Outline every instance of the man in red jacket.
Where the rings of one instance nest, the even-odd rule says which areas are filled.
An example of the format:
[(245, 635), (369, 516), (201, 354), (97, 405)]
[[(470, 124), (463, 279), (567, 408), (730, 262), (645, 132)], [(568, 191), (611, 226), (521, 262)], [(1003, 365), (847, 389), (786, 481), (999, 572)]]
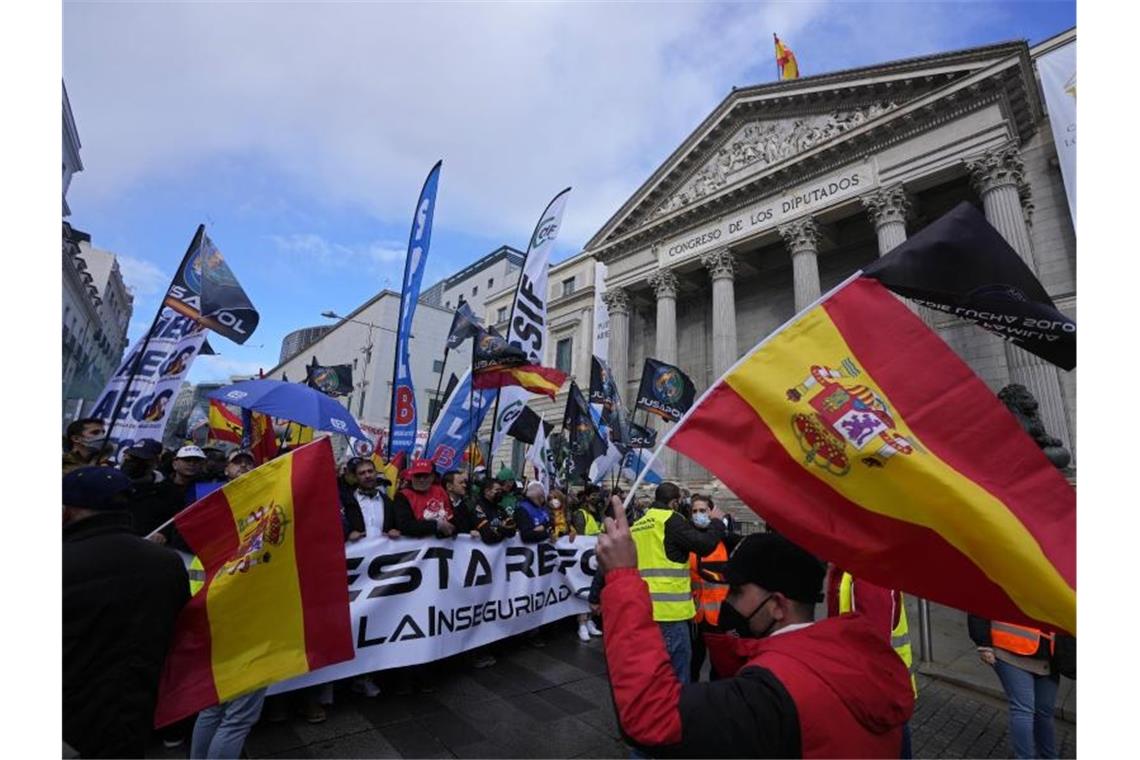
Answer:
[(856, 613), (814, 621), (814, 607), (821, 600), (825, 566), (808, 553), (776, 534), (748, 535), (731, 555), (727, 575), (731, 589), (719, 615), (720, 627), (730, 633), (705, 636), (716, 672), (736, 675), (709, 683), (680, 684), (673, 673), (663, 640), (653, 620), (647, 586), (637, 573), (637, 555), (620, 502), (596, 546), (599, 568), (605, 575), (602, 607), (607, 665), (620, 725), (627, 739), (643, 751), (657, 757), (899, 757), (903, 725), (912, 715), (914, 699), (905, 668), (883, 635)]

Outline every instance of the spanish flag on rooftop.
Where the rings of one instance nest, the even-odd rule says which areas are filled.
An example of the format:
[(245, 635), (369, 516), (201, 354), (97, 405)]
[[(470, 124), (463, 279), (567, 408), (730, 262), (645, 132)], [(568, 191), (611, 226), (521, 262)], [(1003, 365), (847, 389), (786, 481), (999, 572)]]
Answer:
[(995, 395), (951, 349), (886, 288), (901, 290), (935, 308), (969, 317), (996, 331), (1010, 326), (1056, 322), (1055, 335), (1017, 336), (1022, 346), (1062, 367), (1075, 362), (1075, 323), (1059, 313), (1025, 264), (976, 210), (965, 203), (835, 289), (755, 347), (708, 390), (674, 430), (667, 444), (707, 468), (774, 528), (813, 553), (866, 580), (990, 618), (1076, 633), (1075, 491)]
[(154, 724), (160, 727), (262, 687), (353, 657), (344, 557), (333, 457), (329, 438), (322, 438), (245, 474), (182, 511), (175, 519), (176, 528), (201, 560), (206, 582), (181, 611), (160, 683)]
[(774, 33), (775, 56), (779, 71), (779, 79), (794, 79), (799, 78), (799, 71), (795, 56), (791, 50), (783, 43), (779, 40), (778, 36)]

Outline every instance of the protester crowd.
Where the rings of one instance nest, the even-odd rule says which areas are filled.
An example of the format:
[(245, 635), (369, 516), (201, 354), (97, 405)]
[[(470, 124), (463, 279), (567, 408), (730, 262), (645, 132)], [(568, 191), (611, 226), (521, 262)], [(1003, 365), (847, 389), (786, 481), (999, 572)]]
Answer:
[[(491, 545), (516, 536), (525, 543), (598, 536), (598, 570), (589, 597), (591, 611), (573, 620), (580, 641), (603, 636), (619, 723), (628, 742), (643, 756), (910, 756), (908, 723), (917, 693), (902, 595), (827, 566), (776, 533), (741, 536), (710, 495), (690, 494), (669, 481), (624, 508), (621, 490), (596, 487), (548, 489), (538, 481), (521, 482), (508, 466), (492, 474), (483, 467), (437, 473), (429, 460), (413, 460), (392, 484), (371, 458), (351, 457), (340, 466), (338, 480), (341, 523), (346, 544), (369, 536), (450, 538), (462, 534)], [(179, 511), (255, 467), (252, 453), (189, 445), (168, 451), (149, 440), (125, 449), (117, 466), (100, 454), (105, 431), (99, 420), (83, 419), (68, 427), (63, 458), (64, 741), (82, 756), (143, 756), (149, 740), (160, 675), (176, 617), (194, 589), (195, 569), (184, 564), (190, 550), (171, 522)], [(267, 698), (265, 688), (209, 709), (160, 733), (169, 748), (190, 740), (189, 757), (237, 757), (257, 720), (323, 722), (335, 694), (333, 683)], [(971, 619), (971, 633), (1009, 691), (1018, 756), (1053, 753), (1051, 713), (1057, 682), (1039, 641), (1012, 647), (1003, 624)], [(432, 691), (441, 667), (494, 667), (496, 653), (518, 645), (544, 646), (542, 628), (439, 662), (352, 678), (343, 686), (366, 697)], [(814, 619), (827, 588), (827, 619)]]

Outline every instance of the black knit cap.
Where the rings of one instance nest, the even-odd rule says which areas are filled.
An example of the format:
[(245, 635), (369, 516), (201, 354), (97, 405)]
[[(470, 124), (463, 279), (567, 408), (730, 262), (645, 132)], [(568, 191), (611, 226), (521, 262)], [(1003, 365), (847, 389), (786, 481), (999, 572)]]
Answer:
[(757, 584), (769, 592), (779, 592), (789, 599), (807, 603), (817, 603), (823, 600), (822, 588), (826, 570), (825, 564), (784, 537), (773, 533), (761, 533), (747, 536), (738, 545), (729, 559), (726, 578), (730, 585), (737, 586), (749, 583)]

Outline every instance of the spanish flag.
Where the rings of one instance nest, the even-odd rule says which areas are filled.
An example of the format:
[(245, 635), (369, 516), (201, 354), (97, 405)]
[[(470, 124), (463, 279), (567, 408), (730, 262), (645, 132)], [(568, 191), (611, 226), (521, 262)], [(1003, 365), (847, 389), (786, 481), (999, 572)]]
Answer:
[(160, 727), (262, 687), (353, 657), (344, 557), (333, 456), (329, 438), (323, 438), (245, 474), (182, 511), (175, 519), (175, 526), (203, 564), (205, 583), (181, 611), (160, 682), (154, 725)]
[(243, 427), (241, 417), (222, 402), (211, 399), (208, 414), (209, 438), (216, 441), (227, 442), (241, 445), (242, 440)]
[(775, 55), (780, 75), (780, 79), (794, 79), (799, 78), (798, 66), (793, 52), (781, 42), (774, 32)]
[(478, 372), (473, 376), (473, 389), (499, 388), (512, 385), (521, 386), (532, 392), (548, 396), (553, 400), (569, 375), (559, 370), (538, 365), (528, 364)]
[(761, 343), (716, 382), (674, 430), (667, 444), (707, 468), (774, 528), (813, 553), (866, 580), (993, 619), (1076, 633), (1075, 492), (995, 395), (944, 342), (877, 280), (856, 275)]

